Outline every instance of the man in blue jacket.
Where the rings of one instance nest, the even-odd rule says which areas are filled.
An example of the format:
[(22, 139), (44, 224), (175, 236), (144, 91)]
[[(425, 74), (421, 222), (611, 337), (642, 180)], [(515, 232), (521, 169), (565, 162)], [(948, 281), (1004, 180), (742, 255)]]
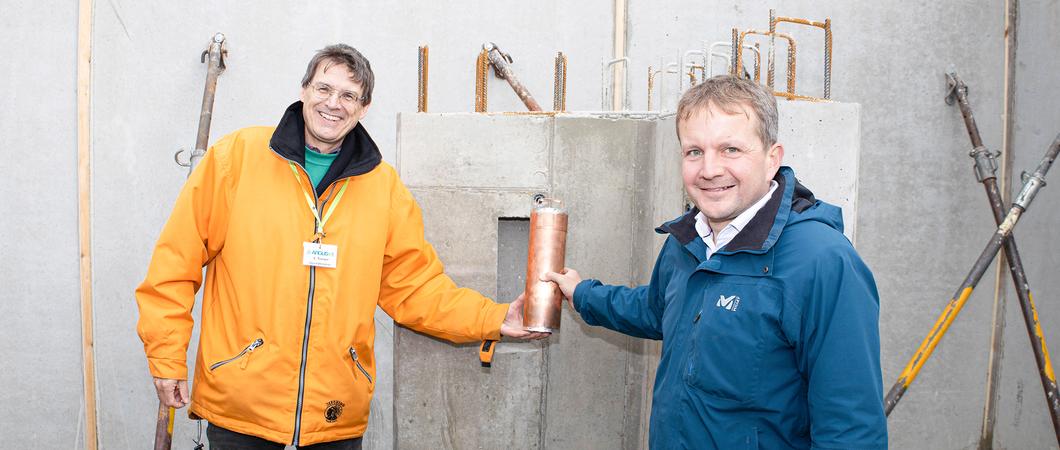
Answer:
[(582, 280), (574, 269), (544, 276), (557, 284), (587, 324), (602, 326), (633, 336), (664, 341), (656, 377), (650, 425), (650, 444), (652, 449), (886, 449), (887, 441), (879, 350), (879, 298), (872, 275), (843, 233), (840, 208), (818, 200), (796, 180), (792, 168), (781, 166), (784, 148), (776, 142), (778, 117), (775, 98), (755, 82), (722, 75), (691, 88), (680, 100), (677, 115), (684, 187), (696, 208), (655, 230), (669, 235), (658, 257), (649, 285), (633, 288), (605, 285), (595, 280)]

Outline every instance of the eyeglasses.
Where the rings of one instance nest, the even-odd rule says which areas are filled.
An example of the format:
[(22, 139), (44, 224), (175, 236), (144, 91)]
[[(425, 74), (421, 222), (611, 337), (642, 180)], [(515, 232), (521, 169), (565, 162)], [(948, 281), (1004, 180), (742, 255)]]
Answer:
[(312, 91), (315, 97), (319, 100), (327, 100), (337, 93), (339, 100), (344, 106), (351, 107), (363, 101), (363, 97), (355, 92), (347, 91), (339, 91), (327, 84), (323, 83), (314, 83), (309, 87)]

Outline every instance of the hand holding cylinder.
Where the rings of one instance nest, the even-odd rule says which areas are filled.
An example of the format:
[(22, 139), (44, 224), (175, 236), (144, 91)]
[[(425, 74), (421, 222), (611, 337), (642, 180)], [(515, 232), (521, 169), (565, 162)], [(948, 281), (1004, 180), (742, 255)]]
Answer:
[(540, 197), (535, 197), (535, 206), (531, 214), (529, 243), (523, 321), (524, 328), (528, 331), (550, 333), (559, 328), (561, 304), (563, 296), (558, 285), (542, 279), (546, 273), (561, 271), (564, 265), (568, 216), (559, 200)]

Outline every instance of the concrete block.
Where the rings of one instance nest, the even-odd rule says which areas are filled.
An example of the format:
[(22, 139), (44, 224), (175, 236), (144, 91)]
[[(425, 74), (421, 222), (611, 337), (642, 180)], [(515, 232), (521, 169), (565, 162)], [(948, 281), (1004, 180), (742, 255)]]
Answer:
[(549, 162), (548, 155), (550, 118), (544, 117), (529, 117), (496, 115), (456, 114), (463, 126), (452, 128), (448, 122), (434, 120), (435, 115), (401, 114), (399, 118), (402, 154), (416, 156), (399, 159), (400, 175), (407, 184), (422, 186), (447, 186), (519, 189), (545, 189), (548, 185)]
[[(517, 227), (498, 218), (528, 216), (530, 196), (537, 191), (561, 199), (570, 214), (565, 263), (587, 276), (613, 284), (633, 285), (646, 282), (663, 237), (655, 235), (653, 227), (683, 212), (680, 154), (673, 117), (608, 118), (585, 114), (546, 116), (506, 116), (471, 114), (417, 114), (399, 116), (401, 173), (423, 207), (427, 238), (435, 244), (454, 281), (488, 295), (505, 290), (512, 297), (522, 290), (520, 274), (526, 267), (513, 261), (513, 246), (526, 245)], [(561, 329), (543, 343), (501, 344), (496, 365), (520, 364), (515, 374), (495, 369), (477, 374), (466, 366), (474, 358), (474, 347), (451, 345), (399, 328), (395, 358), (397, 446), (493, 447), (495, 440), (453, 417), (454, 411), (471, 410), (476, 399), (455, 400), (424, 374), (434, 371), (462, 374), (457, 384), (473, 385), (481, 397), (498, 398), (519, 390), (518, 401), (537, 397), (540, 404), (494, 405), (487, 420), (518, 436), (537, 436), (525, 444), (527, 448), (640, 448), (645, 445), (654, 369), (659, 355), (659, 345), (586, 325), (568, 308), (561, 318)], [(783, 136), (805, 151), (794, 161), (804, 167), (801, 177), (820, 182), (822, 198), (840, 198), (852, 208), (855, 197), (859, 121), (857, 105), (786, 107), (785, 113), (806, 121), (793, 123)], [(502, 149), (498, 143), (515, 139), (531, 145)], [(541, 183), (505, 183), (528, 175), (537, 176)], [(846, 131), (828, 134), (824, 128), (839, 125)], [(509, 359), (505, 348), (515, 349), (521, 357)], [(448, 142), (445, 152), (436, 151), (439, 142)], [(437, 405), (458, 405), (440, 413)]]
[(815, 103), (777, 99), (779, 120), (778, 141), (785, 147), (784, 164), (792, 167), (799, 181), (813, 192), (816, 198), (840, 207), (843, 211), (844, 233), (852, 242), (856, 242), (857, 194), (861, 132), (859, 104), (832, 102)]

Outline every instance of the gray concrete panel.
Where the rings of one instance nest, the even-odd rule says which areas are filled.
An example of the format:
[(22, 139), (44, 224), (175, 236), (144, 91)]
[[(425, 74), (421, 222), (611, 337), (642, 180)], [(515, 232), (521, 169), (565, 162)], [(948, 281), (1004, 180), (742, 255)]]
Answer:
[[(1060, 111), (1057, 107), (1056, 78), (1060, 65), (1055, 56), (1060, 40), (1056, 25), (1060, 20), (1060, 5), (1055, 2), (1019, 2), (1018, 42), (1011, 195), (1016, 196), (1021, 188), (1019, 174), (1023, 171), (1032, 172), (1060, 130)], [(994, 441), (996, 448), (1050, 448), (1057, 444), (1018, 301), (1006, 269), (1002, 280), (1007, 300), (1005, 322), (1005, 343), (1003, 355), (999, 408)], [(1060, 206), (1060, 169), (1055, 163), (1047, 178), (1048, 185), (1040, 191), (1031, 207), (1023, 216), (1014, 232), (1045, 338), (1051, 349), (1054, 368), (1058, 362), (1056, 350), (1060, 345), (1060, 305), (1057, 301), (1060, 290), (1060, 279), (1056, 276), (1060, 261)]]
[[(0, 71), (0, 91), (5, 104), (0, 110), (0, 134), (6, 137), (6, 157), (0, 164), (0, 258), (3, 265), (0, 271), (0, 315), (6, 322), (0, 329), (0, 360), (4, 361), (0, 376), (0, 403), (6, 406), (0, 409), (0, 447), (11, 447), (26, 443), (35, 448), (75, 448), (84, 446), (85, 418), (83, 390), (79, 268), (76, 83), (76, 64), (78, 7), (75, 2), (37, 1), (5, 1), (0, 18), (0, 60), (5, 61)], [(66, 31), (58, 33), (41, 32), (40, 24)]]
[[(497, 348), (493, 368), (480, 368), (476, 344), (455, 345), (397, 326), (395, 342), (395, 376), (396, 446), (400, 448), (503, 448), (514, 444), (522, 448), (538, 448), (546, 366), (543, 348), (548, 342), (502, 342)], [(498, 218), (528, 216), (533, 192), (476, 192), (463, 189), (422, 188), (412, 185), (410, 189), (424, 208), (424, 219), (427, 239), (432, 242), (449, 274), (458, 285), (474, 289), (493, 298), (497, 290)], [(508, 303), (512, 298), (497, 300)]]
[[(667, 236), (655, 233), (654, 228), (680, 215), (683, 211), (685, 199), (681, 175), (681, 158), (680, 145), (676, 133), (676, 116), (670, 116), (658, 120), (654, 127), (651, 146), (652, 151), (645, 163), (649, 168), (647, 182), (639, 184), (643, 189), (637, 189), (637, 207), (646, 209), (640, 214), (639, 233), (633, 241), (635, 257), (633, 279), (636, 284), (645, 284), (649, 282), (656, 258)], [(638, 425), (640, 437), (639, 446), (626, 446), (626, 448), (647, 448), (650, 431), (649, 427), (650, 411), (656, 373), (661, 352), (661, 341), (641, 340), (641, 348), (634, 351), (640, 358), (631, 358), (631, 365), (639, 363), (643, 368), (639, 403), (642, 407)], [(637, 374), (631, 367), (630, 374)]]
[[(653, 132), (639, 121), (556, 116), (555, 121), (553, 164), (553, 194), (565, 201), (570, 213), (566, 264), (586, 276), (608, 282), (632, 285), (635, 236), (643, 231), (635, 229), (637, 221), (634, 191), (648, 179), (643, 162), (650, 156)], [(599, 449), (630, 448), (628, 443), (638, 443), (638, 427), (627, 427), (627, 420), (639, 424), (642, 366), (633, 374), (627, 370), (631, 360), (642, 361), (629, 351), (632, 346), (642, 346), (637, 340), (605, 329), (587, 326), (574, 311), (566, 308), (560, 332), (550, 339), (548, 384), (545, 447), (560, 449)], [(636, 408), (629, 408), (630, 400), (636, 400)], [(629, 386), (632, 376), (636, 386)]]
[[(501, 189), (547, 189), (549, 181), (549, 155), (551, 119), (545, 116), (535, 117), (469, 114), (453, 114), (461, 126), (455, 126), (436, 115), (402, 114), (399, 119), (402, 123), (401, 134), (402, 154), (413, 156), (398, 161), (402, 181), (420, 186), (452, 186)], [(474, 148), (465, 148), (469, 141), (479, 145)]]
[(785, 148), (783, 163), (793, 168), (799, 181), (813, 192), (816, 198), (840, 207), (843, 212), (844, 234), (855, 243), (857, 210), (856, 203), (861, 133), (859, 115), (859, 105), (847, 103), (818, 103), (781, 101), (778, 105), (779, 124), (778, 140)]

